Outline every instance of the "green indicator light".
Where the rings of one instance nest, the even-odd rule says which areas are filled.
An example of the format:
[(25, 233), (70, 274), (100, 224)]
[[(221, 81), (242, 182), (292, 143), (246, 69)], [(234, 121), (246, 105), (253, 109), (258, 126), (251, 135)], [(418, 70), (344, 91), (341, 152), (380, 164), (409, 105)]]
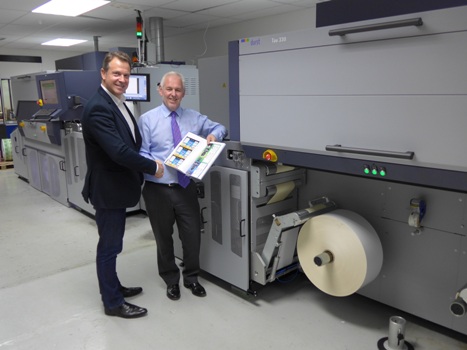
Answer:
[(385, 177), (386, 176), (386, 172), (385, 168), (381, 168), (379, 174), (381, 175), (379, 176)]
[(369, 174), (370, 172), (370, 170), (368, 166), (366, 164), (364, 167), (364, 170), (363, 170), (365, 174)]
[(136, 37), (139, 39), (143, 38), (142, 37), (143, 21), (141, 17), (137, 17), (136, 20)]
[(373, 168), (371, 172), (373, 176), (374, 175), (377, 175), (378, 173), (377, 169), (375, 168)]

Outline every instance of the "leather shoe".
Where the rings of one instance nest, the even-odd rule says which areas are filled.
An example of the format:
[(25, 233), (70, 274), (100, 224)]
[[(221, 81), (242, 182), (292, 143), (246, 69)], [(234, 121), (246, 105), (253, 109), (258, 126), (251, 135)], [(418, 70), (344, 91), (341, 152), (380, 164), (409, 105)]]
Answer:
[(124, 298), (132, 297), (137, 295), (141, 293), (144, 290), (140, 287), (126, 287), (122, 286), (120, 289), (121, 292)]
[(180, 299), (180, 292), (179, 285), (177, 284), (172, 284), (174, 285), (169, 285), (167, 288), (167, 297), (172, 300), (176, 300)]
[(147, 314), (147, 309), (125, 302), (123, 304), (118, 307), (110, 309), (105, 308), (105, 314), (109, 316), (115, 316), (125, 318), (134, 318), (141, 317)]
[(205, 287), (202, 287), (200, 283), (196, 282), (193, 283), (189, 284), (186, 284), (185, 282), (184, 286), (192, 291), (192, 294), (199, 297), (204, 297), (206, 296), (206, 292), (204, 288)]

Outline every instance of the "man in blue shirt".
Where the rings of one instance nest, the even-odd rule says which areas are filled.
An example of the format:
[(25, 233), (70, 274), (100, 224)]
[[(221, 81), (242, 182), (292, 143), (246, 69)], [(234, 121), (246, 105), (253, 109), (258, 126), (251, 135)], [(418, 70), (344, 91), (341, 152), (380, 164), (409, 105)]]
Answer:
[[(167, 286), (167, 296), (172, 300), (178, 300), (180, 296), (179, 282), (180, 278), (180, 272), (175, 260), (173, 240), (173, 226), (176, 222), (183, 249), (183, 283), (195, 296), (204, 297), (207, 293), (198, 281), (199, 267), (200, 238), (200, 209), (198, 201), (196, 183), (190, 180), (179, 179), (179, 173), (175, 168), (165, 167), (164, 174), (160, 179), (145, 175), (145, 184), (143, 190), (143, 197), (146, 205), (146, 209), (157, 244), (157, 259), (159, 274)], [(162, 104), (142, 115), (139, 120), (138, 124), (142, 137), (142, 145), (140, 149), (140, 154), (154, 161), (164, 161), (178, 143), (177, 139), (174, 145), (174, 129), (182, 136), (190, 132), (206, 138), (209, 143), (213, 141), (221, 141), (228, 134), (225, 127), (192, 109), (181, 108), (180, 104), (185, 94), (184, 78), (180, 73), (172, 71), (167, 73), (162, 77), (158, 90), (162, 98)]]

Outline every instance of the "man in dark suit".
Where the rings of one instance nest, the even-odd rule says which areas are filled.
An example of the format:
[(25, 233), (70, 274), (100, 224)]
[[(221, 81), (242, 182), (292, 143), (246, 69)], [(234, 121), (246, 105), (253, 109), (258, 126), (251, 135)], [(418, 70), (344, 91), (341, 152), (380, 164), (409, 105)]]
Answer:
[(81, 122), (86, 151), (87, 172), (82, 193), (86, 202), (90, 201), (95, 209), (95, 217), (99, 235), (96, 260), (97, 273), (100, 291), (106, 314), (125, 318), (133, 318), (143, 316), (148, 313), (146, 309), (126, 302), (124, 298), (134, 296), (142, 292), (142, 287), (126, 288), (121, 285), (116, 272), (116, 257), (122, 251), (126, 217), (126, 208), (135, 206), (140, 200), (144, 173), (157, 177), (162, 177), (164, 168), (160, 161), (153, 161), (138, 154), (142, 140), (135, 120), (125, 103), (124, 93), (128, 86), (131, 67), (131, 58), (123, 52), (109, 52), (104, 59), (101, 71), (101, 85), (96, 93), (86, 104)]

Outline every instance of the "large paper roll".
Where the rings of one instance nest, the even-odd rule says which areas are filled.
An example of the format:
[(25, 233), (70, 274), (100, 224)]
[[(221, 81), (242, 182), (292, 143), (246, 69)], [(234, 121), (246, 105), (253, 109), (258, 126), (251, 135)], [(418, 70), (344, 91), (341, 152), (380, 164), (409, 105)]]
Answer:
[(377, 277), (381, 269), (383, 260), (383, 252), (380, 240), (372, 226), (361, 216), (348, 210), (338, 209), (331, 212), (311, 218), (301, 228), (297, 243), (297, 252), (302, 269), (313, 284), (325, 293), (335, 296), (347, 296), (354, 293)]

